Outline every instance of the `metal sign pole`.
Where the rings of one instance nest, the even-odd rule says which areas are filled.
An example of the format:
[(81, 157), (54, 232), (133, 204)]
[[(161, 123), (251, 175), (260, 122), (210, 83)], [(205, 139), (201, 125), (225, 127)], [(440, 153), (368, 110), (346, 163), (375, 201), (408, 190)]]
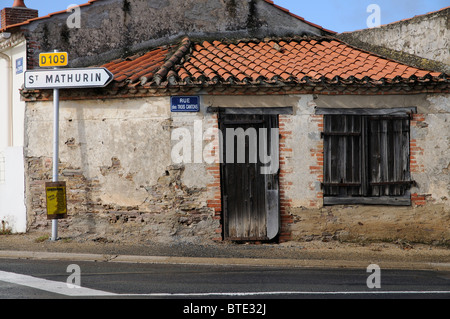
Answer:
[[(54, 89), (53, 92), (54, 117), (54, 121), (53, 134), (54, 132), (53, 141), (53, 173), (52, 182), (58, 182), (59, 176), (59, 117), (59, 89)], [(58, 241), (58, 219), (52, 219), (52, 234), (51, 241)], [(59, 51), (55, 50), (55, 53)]]
[(105, 87), (114, 80), (114, 76), (110, 71), (105, 68), (89, 68), (67, 69), (60, 69), (57, 67), (68, 65), (68, 53), (56, 50), (52, 53), (41, 53), (39, 59), (40, 67), (54, 67), (54, 70), (33, 70), (25, 72), (24, 88), (29, 89), (53, 89), (54, 118), (53, 155), (53, 176), (52, 183), (46, 183), (47, 218), (52, 220), (52, 241), (58, 241), (58, 219), (67, 218), (66, 186), (64, 182), (59, 183), (59, 117), (60, 89), (77, 88), (77, 89), (88, 88), (98, 88)]

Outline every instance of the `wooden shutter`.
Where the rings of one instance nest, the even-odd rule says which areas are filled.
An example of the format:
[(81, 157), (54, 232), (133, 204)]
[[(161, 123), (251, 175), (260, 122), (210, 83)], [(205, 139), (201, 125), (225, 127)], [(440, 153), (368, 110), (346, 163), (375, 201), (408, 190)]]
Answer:
[(410, 152), (409, 148), (410, 132), (410, 119), (407, 113), (391, 115), (376, 115), (372, 114), (364, 115), (345, 114), (341, 115), (331, 114), (324, 116), (324, 201), (325, 205), (344, 204), (375, 204), (410, 205), (409, 189), (412, 184), (409, 167)]
[(324, 163), (324, 194), (330, 196), (356, 196), (363, 195), (362, 180), (362, 169), (361, 165), (362, 159), (361, 149), (362, 139), (362, 122), (360, 116), (346, 115), (331, 115), (324, 118), (324, 146), (325, 150)]
[(369, 147), (368, 151), (369, 161), (369, 194), (372, 196), (403, 196), (410, 185), (409, 160), (409, 133), (410, 129), (409, 124), (409, 119), (405, 117), (368, 117), (369, 126), (368, 137)]

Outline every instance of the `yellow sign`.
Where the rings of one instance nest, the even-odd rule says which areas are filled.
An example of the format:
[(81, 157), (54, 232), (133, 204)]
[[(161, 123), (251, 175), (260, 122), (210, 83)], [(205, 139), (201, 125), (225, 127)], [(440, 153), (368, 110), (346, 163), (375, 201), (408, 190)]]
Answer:
[(66, 182), (52, 182), (50, 183), (46, 183), (46, 191), (47, 213), (47, 219), (62, 219), (67, 218), (67, 210), (66, 187)]
[(56, 52), (52, 53), (41, 53), (39, 57), (39, 63), (40, 67), (54, 67), (67, 66), (68, 64), (68, 53), (66, 52)]

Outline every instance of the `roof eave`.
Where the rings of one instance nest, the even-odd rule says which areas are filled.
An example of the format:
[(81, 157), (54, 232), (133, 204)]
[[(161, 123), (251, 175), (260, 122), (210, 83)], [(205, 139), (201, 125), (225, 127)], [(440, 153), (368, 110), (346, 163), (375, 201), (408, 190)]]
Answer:
[[(151, 85), (131, 87), (128, 86), (122, 87), (111, 85), (105, 88), (81, 90), (71, 89), (61, 91), (61, 100), (119, 99), (149, 97), (154, 96), (168, 96), (180, 94), (223, 95), (275, 95), (298, 94), (339, 95), (387, 95), (424, 94), (446, 94), (450, 93), (450, 81), (446, 80), (423, 83), (417, 81), (384, 84), (362, 83), (363, 82), (348, 84), (323, 82), (325, 83), (301, 83), (265, 84), (249, 84), (245, 85), (239, 84), (228, 84), (224, 83), (213, 85), (184, 84), (170, 85), (167, 81), (157, 85)], [(51, 90), (22, 90), (21, 93), (24, 101), (29, 102), (48, 101), (52, 100)]]

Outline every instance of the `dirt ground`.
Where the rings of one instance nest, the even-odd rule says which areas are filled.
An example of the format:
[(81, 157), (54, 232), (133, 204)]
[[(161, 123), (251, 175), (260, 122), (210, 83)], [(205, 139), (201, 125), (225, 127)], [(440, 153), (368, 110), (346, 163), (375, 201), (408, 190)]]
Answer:
[(117, 241), (100, 238), (83, 239), (66, 237), (62, 235), (60, 240), (52, 243), (49, 232), (37, 231), (32, 231), (26, 234), (12, 235), (0, 235), (0, 252), (16, 251), (23, 252), (44, 252), (116, 255), (151, 256), (193, 257), (212, 258), (280, 259), (304, 261), (310, 260), (321, 261), (326, 265), (328, 260), (331, 264), (339, 266), (336, 261), (371, 263), (384, 263), (388, 262), (400, 268), (404, 267), (408, 268), (409, 264), (416, 263), (438, 264), (445, 265), (450, 271), (450, 248), (419, 244), (411, 244), (406, 242), (388, 243), (343, 243), (336, 241), (328, 241), (290, 242), (279, 244), (241, 244), (226, 242), (213, 242), (198, 244), (179, 242), (164, 243), (129, 239)]

